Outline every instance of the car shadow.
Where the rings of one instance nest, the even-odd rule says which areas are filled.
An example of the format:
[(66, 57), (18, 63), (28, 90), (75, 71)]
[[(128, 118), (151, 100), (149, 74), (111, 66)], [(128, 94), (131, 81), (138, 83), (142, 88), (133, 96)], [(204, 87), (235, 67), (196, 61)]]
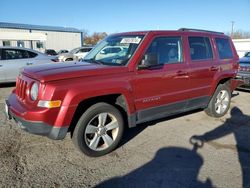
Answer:
[(237, 88), (236, 91), (242, 91), (240, 92), (250, 93), (250, 90), (249, 89)]
[(15, 87), (16, 83), (0, 83), (0, 88), (6, 88), (11, 87)]
[(120, 143), (118, 147), (118, 148), (124, 145), (134, 138), (147, 128), (147, 127), (156, 125), (157, 124), (164, 121), (168, 121), (174, 119), (184, 116), (185, 116), (202, 111), (204, 110), (202, 109), (198, 109), (191, 111), (182, 113), (175, 115), (173, 115), (166, 117), (151, 121), (143, 123), (138, 124), (136, 127), (132, 128), (127, 128), (126, 126), (125, 131), (123, 137), (123, 138)]
[(204, 161), (201, 155), (197, 154), (197, 148), (198, 147), (194, 146), (193, 150), (188, 149), (180, 147), (169, 147), (163, 148), (158, 151), (155, 156), (151, 161), (129, 173), (121, 177), (115, 177), (102, 182), (95, 187), (100, 188), (108, 188), (112, 187), (119, 188), (123, 188), (127, 187), (132, 188), (142, 188), (159, 188), (157, 187), (166, 188), (183, 188), (190, 187), (209, 188), (213, 187), (212, 182), (209, 178), (204, 182), (198, 180), (199, 171), (202, 166)]
[(241, 110), (237, 107), (234, 107), (231, 111), (231, 117), (226, 120), (222, 125), (202, 135), (196, 135), (191, 138), (192, 142), (201, 143), (203, 143), (199, 145), (203, 145), (204, 143), (213, 144), (215, 147), (224, 149), (231, 148), (230, 146), (229, 148), (227, 143), (223, 144), (211, 142), (214, 140), (221, 138), (230, 134), (233, 134), (235, 138), (236, 144), (236, 150), (241, 168), (242, 174), (242, 187), (245, 188), (250, 187), (250, 132), (250, 116), (243, 114)]

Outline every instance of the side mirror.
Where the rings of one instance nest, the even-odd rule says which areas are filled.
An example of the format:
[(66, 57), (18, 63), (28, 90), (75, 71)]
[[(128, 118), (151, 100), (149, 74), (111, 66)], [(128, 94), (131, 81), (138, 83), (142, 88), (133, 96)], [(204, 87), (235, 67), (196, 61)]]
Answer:
[(141, 64), (137, 67), (140, 69), (145, 69), (158, 66), (159, 65), (158, 62), (158, 57), (156, 53), (147, 53), (149, 54), (145, 54), (141, 62)]

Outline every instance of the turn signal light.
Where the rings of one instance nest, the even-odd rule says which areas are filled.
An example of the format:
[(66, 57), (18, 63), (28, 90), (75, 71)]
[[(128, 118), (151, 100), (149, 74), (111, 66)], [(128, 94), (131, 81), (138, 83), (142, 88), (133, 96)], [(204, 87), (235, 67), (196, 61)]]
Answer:
[(61, 101), (59, 100), (52, 101), (48, 101), (40, 100), (38, 103), (38, 107), (52, 108), (56, 108), (61, 106)]

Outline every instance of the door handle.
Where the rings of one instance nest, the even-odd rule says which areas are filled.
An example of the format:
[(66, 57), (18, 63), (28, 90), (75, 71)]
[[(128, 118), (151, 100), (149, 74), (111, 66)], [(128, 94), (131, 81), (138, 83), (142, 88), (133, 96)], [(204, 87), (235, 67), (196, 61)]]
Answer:
[(26, 65), (32, 65), (34, 63), (26, 63)]
[(176, 76), (174, 76), (174, 79), (189, 78), (188, 72), (184, 71), (177, 71), (176, 74)]
[(188, 74), (188, 72), (182, 71), (178, 71), (175, 73), (179, 76), (187, 76)]
[(3, 65), (0, 65), (1, 68)]
[(212, 66), (210, 69), (210, 71), (218, 71), (220, 69), (218, 67)]

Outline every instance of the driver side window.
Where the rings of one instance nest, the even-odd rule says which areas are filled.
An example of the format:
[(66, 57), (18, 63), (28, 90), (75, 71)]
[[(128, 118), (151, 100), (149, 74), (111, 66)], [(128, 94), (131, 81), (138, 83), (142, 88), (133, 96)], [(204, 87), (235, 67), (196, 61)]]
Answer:
[(147, 50), (145, 56), (146, 56), (149, 54), (154, 54), (154, 55), (157, 59), (157, 64), (160, 65), (167, 64), (178, 63), (182, 62), (183, 58), (182, 57), (182, 46), (181, 37), (157, 37), (159, 38), (155, 38)]

